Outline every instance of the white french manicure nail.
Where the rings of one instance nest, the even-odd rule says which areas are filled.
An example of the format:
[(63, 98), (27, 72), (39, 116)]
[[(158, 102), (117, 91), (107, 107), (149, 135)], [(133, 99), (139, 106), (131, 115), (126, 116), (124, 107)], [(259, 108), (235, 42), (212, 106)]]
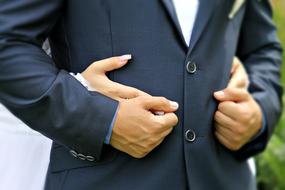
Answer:
[(125, 54), (127, 55), (123, 55), (119, 57), (120, 61), (123, 62), (127, 61), (131, 59), (132, 59), (132, 55), (130, 54)]
[(225, 95), (224, 91), (217, 91), (219, 92), (215, 92), (215, 95), (220, 97), (224, 97), (224, 93)]
[(178, 109), (179, 105), (177, 102), (171, 101), (170, 102), (170, 106), (174, 109)]

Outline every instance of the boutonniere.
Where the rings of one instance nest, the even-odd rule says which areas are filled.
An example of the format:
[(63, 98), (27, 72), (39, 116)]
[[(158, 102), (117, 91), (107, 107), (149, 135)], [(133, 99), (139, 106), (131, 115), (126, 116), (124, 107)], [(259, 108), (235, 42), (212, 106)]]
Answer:
[(234, 17), (238, 12), (246, 1), (247, 0), (233, 0), (235, 1), (231, 10), (228, 16), (228, 17), (230, 20), (234, 18)]

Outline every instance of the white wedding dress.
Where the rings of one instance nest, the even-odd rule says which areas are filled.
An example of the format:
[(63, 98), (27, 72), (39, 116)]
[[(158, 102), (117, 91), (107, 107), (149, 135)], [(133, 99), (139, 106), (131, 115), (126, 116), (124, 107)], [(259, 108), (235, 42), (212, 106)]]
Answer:
[(0, 190), (43, 190), (46, 175), (49, 162), (49, 158), (51, 146), (52, 141), (37, 132), (34, 131), (28, 127), (13, 115), (0, 103), (0, 152), (1, 156), (0, 161), (0, 169), (1, 173), (0, 182)]

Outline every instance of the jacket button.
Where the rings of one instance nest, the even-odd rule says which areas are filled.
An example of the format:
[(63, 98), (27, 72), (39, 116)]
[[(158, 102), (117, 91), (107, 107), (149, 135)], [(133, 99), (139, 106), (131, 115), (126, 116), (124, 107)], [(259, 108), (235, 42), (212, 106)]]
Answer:
[(191, 61), (189, 61), (186, 66), (186, 69), (188, 73), (193, 74), (196, 72), (197, 68), (196, 63)]
[(96, 159), (92, 156), (86, 156), (86, 160), (91, 161), (89, 162), (94, 162), (95, 160)]
[(185, 137), (186, 141), (190, 142), (194, 142), (196, 138), (196, 135), (194, 131), (190, 129), (191, 130), (187, 130), (185, 133)]
[(74, 157), (77, 158), (78, 157), (78, 153), (76, 151), (72, 150), (70, 150), (70, 154)]
[(86, 156), (82, 154), (78, 154), (78, 158), (81, 160), (86, 160)]

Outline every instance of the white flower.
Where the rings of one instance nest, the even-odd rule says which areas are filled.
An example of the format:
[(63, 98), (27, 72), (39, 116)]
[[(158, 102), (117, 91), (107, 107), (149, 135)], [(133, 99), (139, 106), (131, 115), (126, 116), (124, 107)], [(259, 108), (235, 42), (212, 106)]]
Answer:
[(234, 17), (246, 1), (247, 0), (235, 0), (235, 1), (231, 10), (228, 16), (229, 19), (233, 19)]

